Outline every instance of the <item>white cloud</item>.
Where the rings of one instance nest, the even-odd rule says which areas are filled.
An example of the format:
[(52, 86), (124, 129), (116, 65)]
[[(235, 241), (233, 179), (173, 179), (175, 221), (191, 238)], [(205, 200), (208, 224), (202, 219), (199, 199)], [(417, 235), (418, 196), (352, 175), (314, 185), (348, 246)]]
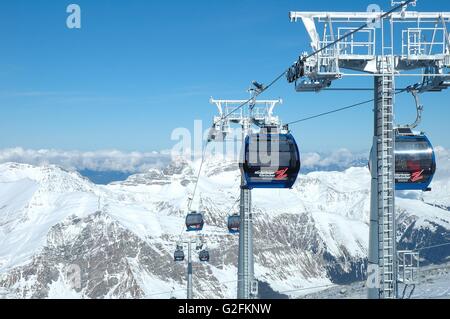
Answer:
[[(328, 153), (308, 153), (302, 154), (302, 168), (306, 170), (323, 170), (346, 169), (352, 166), (359, 165), (367, 165), (369, 152), (353, 152), (346, 149), (341, 149)], [(437, 166), (437, 170), (435, 179), (446, 179), (450, 178), (450, 150), (440, 146), (435, 147)]]
[[(116, 150), (105, 150), (89, 152), (75, 151), (47, 150), (34, 150), (19, 148), (13, 148), (0, 150), (0, 163), (13, 162), (30, 164), (38, 166), (52, 164), (71, 170), (80, 170), (87, 169), (97, 171), (116, 171), (132, 173), (139, 172), (143, 172), (151, 168), (166, 166), (171, 160), (171, 155), (170, 151), (145, 153), (141, 152), (124, 152)], [(305, 153), (301, 154), (302, 166), (302, 171), (323, 170), (343, 170), (353, 166), (362, 166), (367, 165), (368, 152), (353, 152), (347, 149), (340, 149), (329, 153)], [(450, 178), (450, 150), (439, 146), (435, 148), (437, 159), (437, 170), (436, 179)]]
[(314, 169), (346, 169), (356, 164), (354, 163), (364, 163), (368, 158), (368, 152), (352, 152), (347, 149), (341, 149), (328, 153), (307, 153), (302, 155), (302, 167), (309, 170)]
[(446, 179), (450, 178), (450, 150), (444, 148), (440, 146), (436, 146), (438, 147), (435, 147), (436, 157), (437, 164), (436, 179)]
[(123, 152), (115, 150), (106, 150), (90, 152), (51, 150), (46, 149), (40, 150), (34, 150), (19, 148), (13, 148), (0, 150), (0, 163), (13, 162), (22, 163), (40, 166), (51, 164), (56, 165), (69, 170), (82, 170), (86, 169), (96, 171), (117, 171), (133, 173), (146, 171), (151, 168), (165, 166), (170, 160), (170, 156), (164, 152), (151, 152), (147, 153), (137, 152)]

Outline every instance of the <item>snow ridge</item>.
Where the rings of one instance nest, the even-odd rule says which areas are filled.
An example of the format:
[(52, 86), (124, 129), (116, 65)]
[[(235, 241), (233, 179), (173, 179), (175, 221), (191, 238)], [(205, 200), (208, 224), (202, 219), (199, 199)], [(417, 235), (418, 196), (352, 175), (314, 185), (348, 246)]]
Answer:
[[(185, 284), (184, 265), (171, 262), (174, 246), (182, 231), (188, 196), (192, 191), (199, 162), (180, 161), (172, 163), (163, 169), (150, 169), (145, 173), (132, 176), (125, 181), (104, 186), (95, 185), (77, 173), (64, 170), (56, 166), (35, 166), (12, 163), (0, 164), (0, 288), (0, 296), (47, 298), (158, 298), (183, 297)], [(366, 167), (356, 167), (340, 172), (314, 172), (300, 176), (293, 190), (253, 190), (255, 225), (255, 271), (257, 278), (278, 292), (364, 279), (368, 242), (369, 200), (370, 175)], [(200, 298), (235, 298), (238, 237), (227, 234), (225, 222), (227, 215), (234, 212), (239, 194), (240, 173), (236, 162), (210, 157), (205, 164), (194, 206), (204, 210), (207, 224), (204, 235), (207, 239), (212, 258), (211, 264), (196, 264), (196, 296)], [(399, 240), (406, 242), (426, 229), (428, 238), (436, 231), (447, 237), (450, 232), (450, 213), (442, 207), (450, 207), (450, 200), (430, 193), (422, 198), (416, 194), (402, 194), (398, 201), (400, 223), (408, 235), (399, 234)], [(81, 287), (72, 287), (67, 278), (67, 269), (72, 265), (79, 265), (81, 273)], [(437, 181), (435, 186), (440, 189), (450, 189), (450, 180), (444, 178)], [(300, 296), (302, 292), (289, 292), (290, 297)]]

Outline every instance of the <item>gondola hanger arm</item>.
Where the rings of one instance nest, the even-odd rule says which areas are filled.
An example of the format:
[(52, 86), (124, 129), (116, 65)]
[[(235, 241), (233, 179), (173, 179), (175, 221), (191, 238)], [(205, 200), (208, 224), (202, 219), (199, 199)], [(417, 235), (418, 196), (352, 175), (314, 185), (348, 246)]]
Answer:
[(415, 87), (411, 87), (407, 89), (413, 96), (415, 102), (416, 108), (416, 113), (417, 113), (415, 122), (411, 124), (403, 126), (400, 126), (400, 128), (406, 128), (413, 129), (420, 125), (421, 121), (422, 121), (422, 117), (424, 106), (420, 103), (419, 92)]

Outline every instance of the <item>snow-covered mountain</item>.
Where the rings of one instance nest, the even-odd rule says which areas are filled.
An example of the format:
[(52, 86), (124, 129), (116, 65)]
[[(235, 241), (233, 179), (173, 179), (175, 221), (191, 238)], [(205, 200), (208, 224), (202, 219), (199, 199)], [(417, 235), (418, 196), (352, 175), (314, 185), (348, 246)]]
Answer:
[[(125, 181), (104, 186), (94, 184), (77, 173), (66, 171), (55, 166), (38, 167), (22, 164), (9, 163), (0, 165), (0, 295), (9, 298), (165, 298), (185, 296), (185, 265), (172, 262), (172, 255), (176, 243), (182, 233), (188, 197), (192, 190), (199, 162), (192, 163), (179, 160), (162, 169), (152, 169), (143, 174), (133, 175)], [(370, 175), (366, 167), (358, 167), (339, 172), (314, 172), (301, 176), (293, 190), (253, 190), (253, 205), (255, 224), (255, 272), (265, 298), (278, 293), (296, 297), (305, 294), (303, 288), (348, 283), (364, 279), (368, 242), (369, 200)], [(235, 162), (212, 157), (205, 163), (197, 197), (193, 204), (204, 210), (207, 224), (203, 233), (212, 257), (209, 264), (196, 263), (194, 270), (194, 289), (196, 298), (234, 298), (236, 293), (237, 255), (238, 238), (226, 232), (226, 217), (237, 209), (236, 201), (239, 195), (240, 173)], [(436, 193), (425, 194), (401, 194), (397, 202), (400, 230), (398, 237), (401, 245), (409, 248), (450, 241), (450, 198), (446, 192), (450, 187), (450, 179), (442, 177), (435, 184)], [(450, 254), (447, 247), (424, 254), (427, 260), (433, 262), (444, 261)], [(73, 271), (81, 273), (79, 287), (71, 280)]]

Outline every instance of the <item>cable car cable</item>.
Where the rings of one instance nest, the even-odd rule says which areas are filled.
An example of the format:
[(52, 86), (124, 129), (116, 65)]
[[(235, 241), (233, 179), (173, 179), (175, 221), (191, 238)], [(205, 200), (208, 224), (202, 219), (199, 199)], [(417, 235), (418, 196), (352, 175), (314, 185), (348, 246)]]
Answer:
[(203, 165), (205, 160), (205, 156), (207, 148), (208, 143), (207, 142), (202, 151), (202, 157), (200, 165), (196, 179), (196, 181), (192, 195), (192, 197), (188, 205), (188, 210), (191, 211), (192, 203), (195, 198), (196, 190), (197, 192), (198, 185), (202, 170)]
[[(357, 103), (344, 107), (333, 110), (308, 117), (287, 123), (286, 125), (290, 126), (296, 124), (310, 120), (324, 116), (332, 114), (346, 110), (358, 107), (375, 101), (375, 99), (371, 99), (369, 100), (368, 100)], [(397, 95), (403, 93), (407, 91), (407, 89), (403, 89), (398, 92), (394, 94)]]
[(433, 248), (438, 248), (446, 246), (450, 246), (450, 242), (447, 243), (436, 245), (420, 248), (413, 250), (414, 251), (419, 251), (419, 252), (424, 250), (435, 249)]
[[(213, 127), (233, 114), (248, 104), (271, 87), (288, 73), (292, 67), (292, 66), (285, 70), (273, 80), (266, 86), (259, 86), (259, 88), (252, 97), (247, 100), (238, 106), (213, 124)], [(306, 56), (302, 57), (301, 62), (305, 62), (308, 58), (312, 57), (334, 45), (342, 41), (367, 27), (370, 23), (365, 23), (365, 24), (354, 30), (344, 35), (336, 40), (321, 48), (313, 52)], [(389, 11), (383, 14), (378, 18), (380, 20), (390, 15), (395, 12), (399, 9), (409, 5), (409, 4), (416, 0), (408, 0), (403, 3), (395, 7)], [(376, 21), (377, 19), (372, 19)]]
[[(189, 200), (188, 207), (188, 213), (191, 212), (192, 204), (195, 198), (195, 196), (198, 186), (199, 181), (201, 174), (202, 168), (205, 160), (205, 156), (208, 144), (210, 143), (208, 142), (206, 142), (202, 151), (202, 157), (198, 173), (196, 177), (196, 180), (193, 193), (192, 192), (192, 196)], [(180, 237), (181, 239), (185, 231), (185, 225), (183, 224), (180, 234)]]
[[(321, 89), (324, 91), (373, 91), (376, 89), (372, 88), (357, 88), (348, 87), (344, 88), (327, 88)], [(395, 91), (401, 91), (408, 90), (408, 88), (403, 88), (405, 89), (395, 89)]]
[(346, 110), (360, 106), (373, 102), (374, 102), (374, 99), (370, 99), (372, 100), (369, 100), (361, 102), (337, 109), (330, 111), (322, 113), (312, 116), (301, 119), (287, 123), (286, 125), (290, 126), (296, 124), (310, 120), (328, 115)]

